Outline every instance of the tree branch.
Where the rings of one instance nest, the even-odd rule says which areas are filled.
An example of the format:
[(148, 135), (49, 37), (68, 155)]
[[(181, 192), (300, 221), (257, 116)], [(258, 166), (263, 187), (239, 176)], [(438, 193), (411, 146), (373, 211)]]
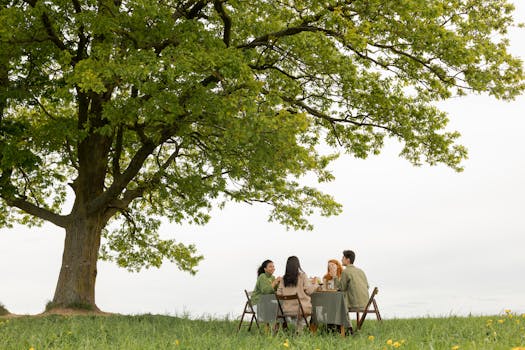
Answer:
[(339, 118), (334, 118), (311, 107), (302, 102), (285, 96), (280, 96), (283, 100), (303, 109), (312, 115), (319, 118), (327, 121), (332, 124), (339, 123), (347, 123), (352, 124), (358, 126), (371, 126), (377, 128), (383, 129), (388, 131), (395, 135), (403, 137), (393, 129), (387, 126), (375, 123), (370, 123), (362, 121), (361, 122), (353, 120), (346, 118), (343, 119)]
[[(42, 15), (42, 21), (47, 34), (48, 34), (50, 40), (61, 50), (67, 50), (66, 46), (58, 37), (46, 12), (45, 11)], [(30, 6), (35, 7), (36, 5), (37, 0), (26, 0), (24, 1), (30, 5)]]
[(272, 69), (276, 70), (282, 74), (293, 80), (297, 80), (305, 77), (297, 77), (272, 64), (266, 64), (257, 66), (257, 65), (250, 64), (249, 67), (255, 70), (258, 70), (263, 71), (268, 69)]
[(108, 220), (118, 211), (125, 210), (132, 201), (137, 198), (142, 197), (149, 183), (155, 182), (159, 181), (162, 176), (164, 172), (169, 166), (178, 156), (180, 152), (180, 147), (177, 145), (175, 150), (165, 162), (160, 166), (158, 171), (149, 179), (142, 182), (137, 188), (133, 189), (126, 190), (123, 195), (121, 199), (114, 199), (109, 202), (108, 207), (104, 215)]
[[(294, 35), (303, 32), (307, 31), (312, 32), (322, 31), (329, 35), (335, 34), (335, 32), (325, 29), (309, 25), (318, 21), (322, 18), (324, 14), (320, 12), (307, 17), (304, 17), (301, 23), (296, 26), (292, 26), (282, 30), (264, 35), (254, 39), (249, 43), (237, 46), (237, 48), (252, 48), (268, 43), (271, 39)], [(337, 7), (352, 4), (354, 0), (344, 0), (332, 5), (327, 4), (326, 9), (330, 11), (334, 11)]]
[(231, 46), (230, 45), (231, 33), (231, 29), (232, 23), (231, 19), (226, 12), (223, 5), (224, 0), (218, 0), (214, 1), (214, 7), (216, 11), (217, 11), (223, 22), (224, 23), (223, 40), (227, 47)]
[(286, 29), (280, 31), (267, 34), (254, 39), (251, 42), (236, 46), (240, 49), (254, 48), (258, 46), (265, 45), (273, 39), (277, 39), (283, 37), (290, 36), (298, 34), (302, 32), (309, 32), (326, 31), (320, 28), (307, 25), (303, 25), (295, 27), (290, 27)]
[(195, 2), (194, 3), (192, 7), (191, 4), (184, 4), (181, 6), (179, 6), (173, 16), (175, 20), (176, 19), (179, 18), (184, 17), (188, 19), (193, 19), (199, 16), (200, 11), (207, 5), (208, 1), (204, 1), (200, 0)]
[(389, 50), (400, 56), (406, 57), (420, 64), (431, 72), (438, 77), (438, 79), (445, 83), (450, 84), (453, 79), (449, 77), (444, 76), (441, 74), (426, 61), (414, 55), (402, 50), (397, 49), (394, 45), (385, 45), (377, 43), (373, 43), (369, 45), (379, 48)]
[(175, 134), (178, 129), (177, 125), (169, 125), (161, 133), (160, 140), (156, 143), (149, 139), (146, 139), (146, 141), (136, 153), (131, 160), (128, 166), (118, 179), (114, 178), (114, 181), (106, 191), (88, 204), (88, 212), (93, 213), (101, 209), (117, 198), (119, 196), (129, 183), (138, 174), (147, 158), (151, 155), (157, 146), (162, 144), (172, 136)]
[(63, 227), (67, 225), (69, 221), (69, 217), (65, 216), (59, 215), (47, 209), (40, 207), (20, 198), (13, 199), (5, 199), (8, 205), (15, 207), (29, 214), (50, 222), (58, 226)]
[(117, 178), (114, 177), (114, 181), (106, 191), (88, 204), (88, 211), (92, 213), (96, 212), (109, 203), (112, 199), (117, 198), (122, 191), (140, 170), (145, 161), (152, 153), (156, 146), (152, 141), (142, 145), (142, 146), (133, 157), (125, 171)]
[(113, 176), (116, 180), (120, 175), (120, 158), (122, 153), (123, 131), (122, 127), (120, 124), (117, 128), (116, 142), (115, 149), (112, 161)]
[[(79, 62), (83, 57), (84, 59), (84, 53), (86, 52), (86, 48), (88, 41), (88, 40), (84, 33), (84, 25), (80, 26), (78, 32), (79, 40), (75, 57), (73, 57), (72, 61), (74, 65)], [(72, 0), (73, 6), (75, 10), (76, 13), (78, 14), (82, 12), (81, 4), (80, 4), (79, 0)]]

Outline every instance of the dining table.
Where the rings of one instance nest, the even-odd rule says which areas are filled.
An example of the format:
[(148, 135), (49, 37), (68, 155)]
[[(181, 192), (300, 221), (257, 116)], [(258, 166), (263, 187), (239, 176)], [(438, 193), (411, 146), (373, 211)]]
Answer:
[[(343, 337), (346, 333), (346, 328), (352, 332), (352, 328), (344, 298), (344, 293), (336, 290), (320, 290), (311, 294), (312, 312), (310, 322), (310, 329), (313, 333), (317, 332), (318, 326), (322, 324), (327, 325), (336, 325)], [(261, 295), (256, 307), (256, 316), (259, 323), (272, 323), (276, 322), (278, 311), (278, 303), (274, 293), (273, 294)]]
[(260, 296), (260, 298), (256, 306), (256, 315), (258, 322), (263, 323), (271, 323), (276, 322), (278, 310), (278, 305), (277, 300), (274, 294), (265, 294)]
[(315, 292), (311, 295), (312, 311), (310, 326), (311, 331), (315, 333), (320, 324), (331, 325), (337, 326), (341, 335), (346, 336), (346, 329), (349, 329), (351, 334), (353, 330), (348, 314), (348, 310), (345, 302), (344, 293), (336, 290), (322, 290)]

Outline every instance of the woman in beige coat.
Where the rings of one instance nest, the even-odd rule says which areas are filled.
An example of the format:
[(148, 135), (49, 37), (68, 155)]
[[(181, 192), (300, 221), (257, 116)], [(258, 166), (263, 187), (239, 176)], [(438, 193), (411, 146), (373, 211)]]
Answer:
[[(277, 294), (284, 295), (292, 295), (297, 293), (305, 314), (310, 316), (312, 308), (310, 295), (318, 288), (317, 282), (312, 283), (301, 268), (299, 260), (296, 256), (290, 256), (287, 260), (285, 273), (280, 282), (277, 290)], [(282, 303), (283, 313), (287, 316), (297, 316), (298, 312), (298, 304), (297, 300), (286, 300)]]

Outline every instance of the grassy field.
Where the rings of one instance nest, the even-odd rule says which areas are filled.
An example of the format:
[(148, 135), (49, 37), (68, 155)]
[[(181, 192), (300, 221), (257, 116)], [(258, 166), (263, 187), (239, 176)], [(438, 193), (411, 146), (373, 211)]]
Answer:
[(273, 335), (257, 330), (249, 332), (244, 328), (237, 334), (237, 322), (230, 320), (192, 320), (187, 318), (152, 315), (128, 316), (64, 316), (52, 315), (43, 317), (27, 316), (10, 318), (0, 317), (0, 350), (87, 349), (298, 349), (386, 349), (512, 349), (525, 350), (525, 315), (517, 315), (507, 310), (505, 314), (496, 316), (405, 319), (385, 320), (379, 324), (373, 317), (365, 322), (363, 329), (354, 336), (343, 338), (336, 334), (320, 331), (315, 336), (308, 332), (298, 335), (293, 332), (283, 332)]

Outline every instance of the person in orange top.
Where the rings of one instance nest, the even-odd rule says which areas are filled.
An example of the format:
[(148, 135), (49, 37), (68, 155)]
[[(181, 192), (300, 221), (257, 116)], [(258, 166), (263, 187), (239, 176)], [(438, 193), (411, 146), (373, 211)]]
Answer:
[(341, 288), (341, 277), (343, 269), (341, 263), (336, 259), (332, 259), (328, 261), (327, 272), (323, 278), (324, 288), (331, 290), (336, 290)]

